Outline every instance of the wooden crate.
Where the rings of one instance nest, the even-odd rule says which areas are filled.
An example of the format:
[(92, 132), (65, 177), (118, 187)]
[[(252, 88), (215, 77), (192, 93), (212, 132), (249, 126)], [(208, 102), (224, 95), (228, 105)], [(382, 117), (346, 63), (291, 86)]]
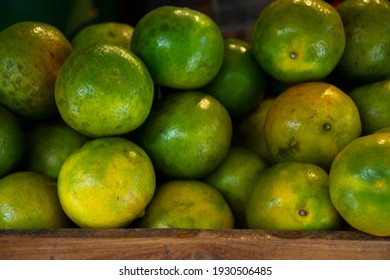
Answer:
[(238, 229), (232, 230), (201, 230), (167, 229), (77, 229), (36, 230), (6, 230), (0, 231), (0, 259), (35, 259), (39, 260), (54, 259), (65, 259), (80, 260), (109, 259), (148, 260), (219, 259), (230, 260), (234, 259), (255, 260), (259, 259), (270, 260), (306, 260), (310, 259), (325, 260), (355, 260), (359, 259), (382, 260), (390, 260), (390, 237), (376, 237), (355, 231), (309, 232), (288, 232)]

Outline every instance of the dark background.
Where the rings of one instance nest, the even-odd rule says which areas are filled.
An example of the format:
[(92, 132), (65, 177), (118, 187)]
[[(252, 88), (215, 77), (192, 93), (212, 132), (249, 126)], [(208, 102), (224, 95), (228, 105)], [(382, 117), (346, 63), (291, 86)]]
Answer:
[(168, 5), (187, 7), (203, 12), (213, 18), (220, 27), (223, 34), (230, 37), (232, 36), (245, 38), (261, 10), (267, 4), (272, 0), (145, 0), (141, 1), (127, 0), (0, 0), (0, 31), (14, 23), (27, 20), (32, 21), (42, 21), (53, 25), (60, 29), (65, 35), (71, 39), (82, 27), (93, 23), (114, 21), (126, 23), (135, 26), (142, 16), (151, 10), (159, 6)]

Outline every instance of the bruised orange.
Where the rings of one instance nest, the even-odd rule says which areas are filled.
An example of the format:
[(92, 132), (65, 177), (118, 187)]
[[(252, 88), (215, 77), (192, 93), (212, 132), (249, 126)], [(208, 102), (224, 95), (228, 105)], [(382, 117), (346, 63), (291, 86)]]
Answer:
[(305, 82), (290, 87), (281, 94), (275, 98), (268, 110), (264, 126), (264, 135), (266, 144), (274, 162), (299, 161), (316, 164), (328, 171), (334, 158), (344, 146), (361, 135), (361, 122), (359, 112), (357, 107), (353, 100), (347, 94), (331, 84), (322, 82)]

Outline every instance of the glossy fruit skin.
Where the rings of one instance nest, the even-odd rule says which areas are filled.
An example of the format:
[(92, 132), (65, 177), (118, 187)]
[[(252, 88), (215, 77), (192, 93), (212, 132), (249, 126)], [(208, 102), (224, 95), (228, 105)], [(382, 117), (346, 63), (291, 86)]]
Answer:
[(55, 86), (55, 100), (62, 119), (75, 130), (89, 137), (96, 137), (122, 135), (132, 131), (139, 127), (146, 119), (152, 106), (154, 95), (154, 85), (147, 68), (139, 58), (130, 51), (121, 47), (109, 44), (100, 44), (87, 47), (74, 52), (66, 61), (60, 71)]
[(7, 107), (17, 115), (24, 118), (39, 120), (47, 119), (54, 116), (58, 113), (54, 98), (54, 87), (58, 71), (66, 59), (72, 52), (72, 47), (70, 43), (61, 31), (50, 25), (38, 22), (21, 22), (10, 26), (0, 32), (0, 96), (1, 104)]
[(23, 167), (27, 170), (40, 173), (50, 177), (56, 180), (62, 165), (66, 158), (72, 153), (82, 147), (90, 138), (74, 130), (60, 119), (55, 119), (45, 122), (39, 123), (30, 128), (26, 134), (26, 146), (23, 158)]
[(131, 25), (125, 23), (117, 22), (102, 22), (89, 25), (85, 27), (75, 34), (71, 41), (72, 46), (74, 50), (93, 44), (99, 44), (104, 43), (116, 45), (130, 50), (131, 39), (134, 29)]
[(232, 211), (235, 218), (235, 228), (246, 228), (246, 219), (245, 208), (249, 194), (254, 182), (262, 172), (268, 168), (268, 164), (263, 160), (254, 152), (244, 147), (233, 145), (230, 149), (228, 154), (222, 163), (214, 170), (201, 181), (203, 181), (219, 190), (225, 199)]
[(366, 84), (365, 85), (357, 86), (348, 92), (349, 96), (353, 99), (355, 103), (358, 108), (362, 124), (362, 134), (365, 135), (372, 133), (380, 129), (390, 126), (390, 113), (388, 104), (390, 104), (390, 79), (385, 80)]
[(225, 106), (232, 118), (237, 118), (242, 117), (249, 113), (263, 98), (266, 92), (268, 80), (268, 76), (264, 72), (253, 56), (252, 49), (249, 43), (244, 40), (229, 38), (224, 40), (225, 49), (224, 54), (224, 61), (216, 77), (201, 90), (211, 95), (216, 98)]
[(0, 179), (0, 229), (47, 229), (68, 227), (72, 224), (69, 219), (65, 214), (60, 204), (57, 193), (57, 188), (55, 180), (39, 173), (27, 171), (20, 171), (11, 173)]
[(345, 30), (346, 38), (346, 43), (345, 50), (335, 70), (336, 74), (340, 76), (344, 79), (357, 85), (362, 85), (382, 80), (390, 77), (390, 66), (389, 62), (390, 56), (390, 38), (389, 34), (390, 24), (390, 3), (386, 0), (345, 0), (336, 8), (342, 19)]
[(156, 103), (148, 118), (137, 132), (137, 141), (146, 151), (152, 160), (157, 172), (163, 176), (173, 179), (199, 179), (205, 176), (220, 164), (227, 154), (230, 147), (232, 136), (232, 123), (229, 114), (223, 105), (216, 99), (205, 93), (198, 91), (181, 91), (165, 95), (160, 101)]
[(356, 229), (375, 236), (390, 236), (390, 214), (389, 210), (390, 198), (390, 176), (389, 172), (390, 158), (390, 133), (382, 132), (372, 134), (360, 137), (350, 143), (338, 154), (333, 163), (329, 173), (330, 186), (329, 189), (331, 199), (336, 208), (348, 224)]
[(200, 229), (232, 229), (234, 226), (234, 219), (231, 211), (227, 203), (219, 191), (211, 186), (203, 182), (194, 180), (176, 180), (169, 181), (157, 187), (155, 195), (145, 210), (145, 215), (137, 222), (137, 226), (148, 228), (177, 228)]
[(62, 207), (66, 213), (79, 227), (94, 228), (115, 228), (128, 226), (134, 220), (142, 216), (146, 206), (150, 201), (154, 194), (156, 182), (154, 168), (148, 156), (143, 149), (131, 141), (121, 137), (100, 137), (89, 141), (81, 148), (69, 156), (62, 165), (58, 178), (58, 193)]
[(343, 52), (345, 45), (345, 35), (343, 25), (340, 17), (336, 10), (329, 4), (324, 1), (284, 0), (278, 0), (272, 2), (262, 10), (252, 30), (251, 40), (254, 56), (266, 72), (276, 79), (288, 83), (296, 83), (322, 79), (329, 75), (333, 70), (338, 62)]
[(317, 82), (305, 82), (290, 87), (277, 97), (274, 100), (268, 110), (264, 127), (265, 142), (271, 155), (275, 162), (298, 161), (306, 162), (316, 164), (329, 171), (331, 163), (339, 151), (347, 144), (361, 135), (361, 123), (358, 109), (352, 99), (345, 93), (338, 88), (329, 83)]
[(20, 162), (22, 158), (25, 148), (25, 135), (22, 127), (13, 113), (5, 107), (0, 105), (0, 171), (0, 178), (5, 175), (12, 171)]
[(284, 163), (278, 163), (265, 170), (255, 182), (247, 202), (246, 211), (248, 227), (254, 229), (277, 230), (336, 230), (340, 228), (342, 224), (342, 219), (330, 200), (329, 193), (329, 179), (326, 171), (314, 164), (298, 162), (286, 162)]
[(224, 49), (223, 38), (219, 28), (213, 20), (203, 13), (188, 8), (169, 6), (163, 6), (154, 9), (142, 17), (135, 27), (131, 44), (131, 50), (141, 58), (148, 68), (156, 85), (166, 87), (178, 89), (196, 89), (202, 87), (213, 79), (221, 66), (223, 61)]

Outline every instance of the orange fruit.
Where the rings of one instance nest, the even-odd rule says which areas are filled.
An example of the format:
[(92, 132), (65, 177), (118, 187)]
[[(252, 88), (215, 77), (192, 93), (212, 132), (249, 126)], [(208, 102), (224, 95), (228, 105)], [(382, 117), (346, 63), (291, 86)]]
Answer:
[(232, 229), (234, 226), (234, 219), (231, 210), (221, 194), (213, 187), (201, 181), (187, 180), (168, 181), (157, 187), (155, 195), (147, 207), (144, 215), (137, 223), (138, 226), (146, 228), (178, 228), (201, 229)]
[(150, 111), (154, 95), (154, 85), (147, 68), (139, 58), (130, 51), (118, 46), (107, 44), (97, 44), (74, 51), (61, 68), (55, 86), (55, 100), (61, 116), (67, 124), (80, 133), (92, 137), (120, 135), (125, 134), (137, 128), (144, 122)]
[(389, 108), (390, 100), (390, 79), (381, 81), (375, 82), (359, 86), (357, 86), (348, 92), (349, 96), (353, 99), (359, 111), (362, 125), (362, 131), (363, 135), (372, 133), (382, 128), (390, 126), (390, 112)]
[(310, 163), (294, 162), (284, 162), (275, 164), (263, 172), (254, 184), (248, 200), (246, 206), (247, 221), (249, 228), (255, 229), (276, 230), (336, 230), (341, 227), (343, 220), (332, 203), (329, 196), (329, 180), (328, 173), (318, 166)]
[(170, 179), (199, 179), (205, 176), (218, 166), (228, 154), (232, 137), (232, 124), (231, 119), (225, 107), (215, 98), (205, 93), (198, 91), (181, 91), (163, 95), (161, 99), (155, 104), (148, 118), (142, 126), (136, 132), (136, 142), (146, 150), (159, 174)]
[(0, 229), (46, 229), (68, 227), (72, 224), (69, 219), (65, 214), (58, 199), (56, 181), (42, 174), (28, 171), (20, 171), (11, 173), (0, 179)]
[(346, 43), (344, 52), (335, 70), (336, 74), (346, 80), (356, 84), (364, 84), (382, 80), (390, 77), (390, 65), (388, 62), (390, 59), (390, 38), (389, 34), (390, 24), (390, 4), (388, 0), (345, 0), (337, 6), (337, 10), (341, 17), (344, 26), (346, 37)]
[(369, 234), (377, 236), (390, 236), (390, 214), (389, 210), (390, 200), (390, 176), (389, 172), (390, 158), (390, 133), (378, 133), (372, 134), (360, 137), (349, 143), (337, 156), (334, 160), (329, 173), (330, 187), (330, 197), (335, 207), (347, 223), (356, 229)]
[(39, 120), (51, 118), (58, 113), (54, 97), (54, 88), (57, 74), (64, 61), (72, 53), (72, 46), (62, 32), (53, 26), (44, 23), (36, 22), (19, 22), (8, 27), (0, 32), (0, 103), (7, 107), (17, 115), (25, 118)]
[(336, 9), (326, 2), (319, 0), (277, 0), (271, 2), (261, 11), (253, 28), (251, 36), (251, 43), (253, 47), (253, 52), (256, 59), (265, 71), (278, 80), (289, 83), (296, 83), (323, 79), (331, 73), (337, 64), (343, 52), (345, 45), (345, 35), (342, 21)]
[(219, 190), (219, 191), (224, 197), (229, 206), (232, 211), (235, 218), (235, 228), (246, 228), (246, 221), (245, 208), (248, 195), (254, 182), (261, 172), (268, 168), (268, 164), (258, 156), (255, 152), (243, 147), (232, 145), (228, 154), (220, 165), (202, 180), (203, 181)]
[(252, 49), (249, 43), (240, 39), (229, 38), (224, 40), (225, 50), (223, 63), (216, 77), (201, 90), (218, 99), (226, 108), (233, 118), (242, 117), (251, 111), (264, 97), (267, 86), (268, 78), (253, 56)]
[(264, 130), (264, 126), (266, 117), (268, 110), (272, 103), (275, 98), (273, 97), (267, 97), (254, 109), (247, 115), (243, 118), (239, 120), (235, 126), (234, 135), (234, 140), (236, 144), (247, 148), (253, 151), (264, 160), (269, 164), (275, 163), (274, 162), (269, 152), (265, 141)]
[(124, 227), (143, 215), (146, 206), (153, 196), (155, 189), (155, 175), (152, 163), (143, 149), (131, 141), (121, 137), (101, 137), (89, 141), (76, 151), (66, 158), (60, 170), (58, 178), (58, 193), (62, 207), (67, 215), (80, 227), (97, 228), (111, 228)]
[(126, 23), (116, 22), (101, 22), (88, 25), (77, 32), (71, 41), (74, 50), (84, 47), (88, 46), (92, 44), (98, 44), (103, 43), (117, 45), (127, 49), (130, 49), (131, 38), (134, 30), (133, 26)]
[(27, 170), (34, 171), (48, 176), (54, 179), (57, 179), (61, 167), (65, 159), (72, 153), (80, 148), (85, 143), (90, 139), (84, 135), (77, 132), (61, 120), (59, 119), (51, 120), (36, 124), (26, 133), (26, 146), (23, 160), (24, 168)]
[(148, 68), (156, 85), (166, 87), (178, 89), (195, 89), (204, 86), (214, 78), (222, 65), (224, 53), (224, 46), (222, 34), (218, 26), (210, 17), (203, 13), (189, 8), (170, 6), (160, 6), (150, 11), (141, 18), (134, 28), (131, 44), (131, 50), (142, 59)]
[(13, 113), (3, 106), (0, 105), (0, 177), (4, 176), (15, 169), (20, 162), (25, 148), (25, 135), (22, 127)]
[(325, 169), (328, 170), (334, 158), (343, 147), (351, 141), (360, 136), (361, 132), (361, 123), (358, 108), (350, 97), (338, 88), (330, 84), (322, 82), (305, 82), (290, 87), (275, 99), (268, 110), (264, 126), (264, 132), (266, 144), (271, 155), (275, 162), (296, 161), (306, 162), (316, 164)]

